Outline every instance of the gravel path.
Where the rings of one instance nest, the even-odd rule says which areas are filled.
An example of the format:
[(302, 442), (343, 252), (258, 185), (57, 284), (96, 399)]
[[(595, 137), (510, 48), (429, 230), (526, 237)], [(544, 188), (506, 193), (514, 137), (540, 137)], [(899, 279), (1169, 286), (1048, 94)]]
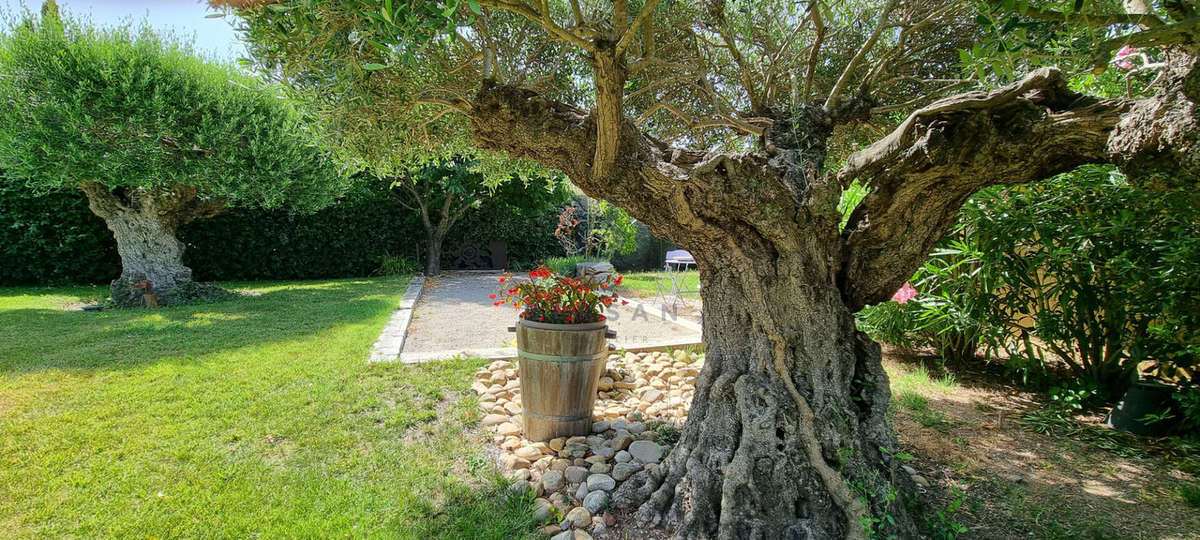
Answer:
[[(506, 329), (515, 323), (515, 314), (510, 306), (493, 306), (488, 295), (496, 292), (499, 273), (447, 272), (440, 276), (427, 279), (424, 291), (416, 305), (403, 350), (404, 354), (503, 348), (515, 346), (514, 335)], [(619, 348), (633, 348), (651, 346), (657, 343), (699, 343), (701, 334), (695, 324), (681, 315), (677, 317), (679, 324), (673, 322), (671, 313), (662, 311), (659, 306), (631, 304), (609, 312), (609, 326), (617, 331), (618, 337), (611, 342)]]

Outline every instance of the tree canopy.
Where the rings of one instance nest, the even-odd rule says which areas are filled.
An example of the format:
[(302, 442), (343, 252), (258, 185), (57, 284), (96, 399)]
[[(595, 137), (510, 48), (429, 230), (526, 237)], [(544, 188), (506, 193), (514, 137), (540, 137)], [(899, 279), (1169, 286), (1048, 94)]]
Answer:
[(285, 204), (313, 210), (333, 202), (347, 183), (316, 145), (303, 118), (290, 101), (280, 98), (281, 91), (233, 68), (200, 58), (187, 44), (144, 27), (96, 28), (76, 21), (28, 18), (8, 29), (0, 39), (0, 101), (0, 168), (34, 189), (76, 188), (82, 182), (93, 182), (110, 189), (153, 191), (188, 186), (195, 188), (200, 198), (222, 205), (243, 203), (274, 207)]

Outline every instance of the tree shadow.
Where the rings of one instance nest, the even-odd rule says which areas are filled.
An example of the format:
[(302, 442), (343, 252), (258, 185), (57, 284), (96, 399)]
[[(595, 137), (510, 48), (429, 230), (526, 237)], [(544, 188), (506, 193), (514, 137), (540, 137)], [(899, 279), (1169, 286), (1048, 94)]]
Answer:
[(1174, 468), (1163, 456), (1121, 456), (1072, 439), (1036, 433), (1017, 422), (1025, 407), (1013, 406), (1011, 394), (980, 388), (939, 397), (928, 396), (928, 409), (942, 415), (937, 425), (930, 425), (921, 414), (903, 410), (896, 415), (896, 428), (903, 446), (917, 457), (910, 464), (931, 482), (919, 498), (926, 505), (926, 533), (938, 538), (946, 524), (936, 517), (958, 500), (963, 503), (948, 519), (970, 528), (958, 538), (1123, 538), (1128, 537), (1169, 538), (1200, 529), (1200, 515), (1173, 497), (1173, 491), (1187, 474)]
[(545, 538), (536, 532), (536, 522), (533, 515), (533, 497), (531, 493), (520, 493), (510, 490), (502, 479), (498, 477), (489, 481), (488, 485), (468, 487), (454, 490), (441, 504), (426, 508), (427, 518), (414, 530), (405, 532), (406, 537), (491, 539), (500, 540)]
[[(125, 369), (162, 361), (195, 362), (207, 355), (312, 336), (345, 325), (359, 324), (382, 318), (396, 306), (396, 296), (404, 290), (402, 281), (391, 278), (267, 284), (254, 284), (256, 291), (218, 302), (152, 309), (110, 310), (99, 312), (69, 311), (52, 307), (29, 307), (0, 311), (0, 372), (25, 372), (50, 369), (69, 370)], [(229, 289), (237, 289), (239, 284), (228, 284)]]

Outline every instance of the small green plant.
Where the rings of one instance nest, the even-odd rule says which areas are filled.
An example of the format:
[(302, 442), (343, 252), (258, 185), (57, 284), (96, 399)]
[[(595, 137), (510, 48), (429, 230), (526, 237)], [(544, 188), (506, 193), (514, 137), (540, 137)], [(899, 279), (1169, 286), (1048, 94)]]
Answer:
[(951, 487), (954, 497), (948, 505), (943, 509), (936, 510), (925, 517), (925, 524), (929, 537), (939, 540), (953, 540), (959, 535), (968, 531), (967, 527), (955, 520), (955, 514), (965, 502), (965, 497), (962, 491), (955, 487)]
[(1200, 483), (1193, 482), (1180, 485), (1177, 490), (1179, 495), (1184, 501), (1185, 503), (1194, 508), (1200, 508)]
[(412, 275), (418, 273), (420, 269), (420, 265), (415, 261), (409, 258), (403, 256), (393, 255), (385, 251), (382, 256), (379, 268), (374, 274), (381, 276), (403, 276)]
[(582, 255), (575, 255), (563, 257), (552, 257), (545, 260), (544, 265), (549, 268), (556, 274), (567, 276), (575, 276), (577, 264), (585, 262), (606, 262), (593, 258), (589, 258)]
[(1053, 387), (1048, 391), (1051, 407), (1067, 413), (1088, 409), (1102, 401), (1102, 392), (1100, 386), (1094, 381), (1083, 379), (1071, 379)]
[(1177, 404), (1181, 413), (1181, 417), (1178, 429), (1180, 433), (1190, 434), (1194, 437), (1200, 437), (1200, 387), (1192, 387), (1183, 390), (1173, 395), (1173, 398)]
[(657, 442), (665, 447), (672, 448), (678, 443), (681, 437), (682, 433), (681, 429), (677, 426), (673, 424), (664, 422), (652, 422), (647, 426), (652, 430), (658, 434)]

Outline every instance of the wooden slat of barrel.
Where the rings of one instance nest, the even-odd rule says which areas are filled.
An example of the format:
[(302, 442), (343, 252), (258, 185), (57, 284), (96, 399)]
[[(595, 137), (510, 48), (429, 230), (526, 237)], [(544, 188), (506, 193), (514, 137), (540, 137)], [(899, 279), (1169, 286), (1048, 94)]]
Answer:
[(580, 325), (551, 325), (518, 321), (516, 334), (519, 353), (520, 377), (524, 429), (526, 438), (533, 441), (544, 441), (558, 437), (589, 434), (598, 381), (604, 371), (607, 357), (604, 324)]

